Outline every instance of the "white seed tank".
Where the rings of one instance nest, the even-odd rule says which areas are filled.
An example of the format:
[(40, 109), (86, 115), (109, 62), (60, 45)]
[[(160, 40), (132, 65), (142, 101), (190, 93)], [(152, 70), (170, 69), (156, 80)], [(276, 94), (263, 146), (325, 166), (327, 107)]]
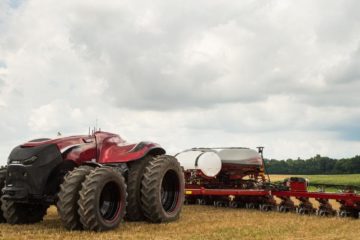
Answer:
[(252, 165), (261, 166), (263, 163), (262, 159), (260, 155), (256, 150), (245, 148), (236, 148), (232, 149), (219, 149), (218, 154), (223, 164), (224, 163), (228, 164), (247, 165)]
[(220, 158), (216, 152), (208, 151), (189, 150), (191, 151), (185, 151), (180, 153), (176, 155), (176, 157), (185, 171), (188, 170), (200, 170), (205, 176), (210, 177), (214, 177), (219, 173), (221, 169), (222, 163)]
[(261, 166), (263, 163), (262, 159), (260, 155), (256, 150), (245, 148), (196, 148), (194, 149), (186, 150), (177, 154), (176, 157), (185, 171), (188, 170), (200, 170), (205, 176), (210, 177), (215, 177), (221, 170), (223, 164), (230, 164), (252, 166)]

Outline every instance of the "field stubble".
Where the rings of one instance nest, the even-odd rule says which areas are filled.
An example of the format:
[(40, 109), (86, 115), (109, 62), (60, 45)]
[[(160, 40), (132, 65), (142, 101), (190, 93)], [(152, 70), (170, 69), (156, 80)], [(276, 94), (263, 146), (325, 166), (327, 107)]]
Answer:
[(264, 213), (256, 210), (217, 208), (210, 206), (185, 206), (180, 219), (176, 222), (164, 224), (150, 224), (143, 222), (123, 222), (118, 229), (112, 231), (100, 233), (75, 231), (71, 232), (64, 229), (54, 207), (49, 209), (48, 214), (43, 222), (31, 225), (19, 225), (13, 226), (6, 224), (0, 224), (0, 239), (60, 239), (64, 240), (69, 239), (178, 239), (328, 239), (359, 239), (360, 233), (360, 220), (346, 219), (341, 219), (336, 217), (328, 218), (322, 218), (314, 216), (300, 216), (293, 213), (284, 214), (275, 212)]

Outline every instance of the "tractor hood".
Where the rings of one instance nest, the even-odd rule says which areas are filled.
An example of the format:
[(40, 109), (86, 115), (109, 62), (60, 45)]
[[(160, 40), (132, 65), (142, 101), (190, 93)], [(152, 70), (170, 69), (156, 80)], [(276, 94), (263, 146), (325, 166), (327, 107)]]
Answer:
[(36, 139), (20, 145), (24, 148), (33, 148), (51, 144), (56, 145), (61, 153), (64, 160), (71, 160), (75, 162), (79, 165), (83, 162), (90, 161), (95, 161), (101, 164), (112, 163), (127, 162), (139, 159), (145, 156), (146, 154), (151, 153), (155, 155), (164, 154), (165, 151), (159, 144), (145, 141), (137, 143), (129, 143), (116, 134), (98, 131), (91, 135), (80, 135), (50, 139)]

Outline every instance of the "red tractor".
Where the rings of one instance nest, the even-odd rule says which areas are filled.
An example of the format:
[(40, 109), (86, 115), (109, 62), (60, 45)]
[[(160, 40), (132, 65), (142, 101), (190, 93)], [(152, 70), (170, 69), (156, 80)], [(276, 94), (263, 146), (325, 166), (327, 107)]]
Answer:
[(145, 220), (156, 223), (172, 221), (178, 218), (183, 204), (184, 196), (184, 178), (182, 170), (176, 158), (165, 154), (165, 150), (157, 144), (149, 142), (141, 142), (137, 144), (129, 144), (116, 134), (98, 131), (90, 135), (74, 136), (51, 139), (38, 139), (30, 141), (13, 149), (9, 156), (7, 167), (0, 169), (0, 188), (2, 188), (0, 221), (12, 224), (34, 223), (42, 220), (50, 204), (56, 204), (61, 219), (65, 227), (70, 230), (81, 229), (99, 231), (108, 230), (117, 227), (123, 218), (132, 221)]

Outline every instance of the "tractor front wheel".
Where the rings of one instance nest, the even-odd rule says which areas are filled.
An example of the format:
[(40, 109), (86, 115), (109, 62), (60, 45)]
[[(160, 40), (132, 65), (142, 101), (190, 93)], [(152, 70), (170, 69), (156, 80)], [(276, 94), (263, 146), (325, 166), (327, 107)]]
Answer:
[(126, 205), (126, 186), (124, 178), (121, 173), (110, 167), (101, 167), (95, 169), (88, 175), (87, 175), (85, 180), (82, 184), (82, 188), (79, 193), (80, 197), (78, 201), (79, 208), (78, 211), (82, 225), (85, 230), (102, 231), (116, 228), (125, 215)]
[(2, 205), (1, 207), (3, 212), (4, 218), (5, 218), (7, 223), (12, 224), (27, 224), (34, 223), (42, 221), (44, 216), (45, 216), (47, 211), (48, 205), (44, 204), (33, 204), (21, 203), (15, 202), (11, 200), (6, 200), (3, 198), (0, 200), (2, 201)]

